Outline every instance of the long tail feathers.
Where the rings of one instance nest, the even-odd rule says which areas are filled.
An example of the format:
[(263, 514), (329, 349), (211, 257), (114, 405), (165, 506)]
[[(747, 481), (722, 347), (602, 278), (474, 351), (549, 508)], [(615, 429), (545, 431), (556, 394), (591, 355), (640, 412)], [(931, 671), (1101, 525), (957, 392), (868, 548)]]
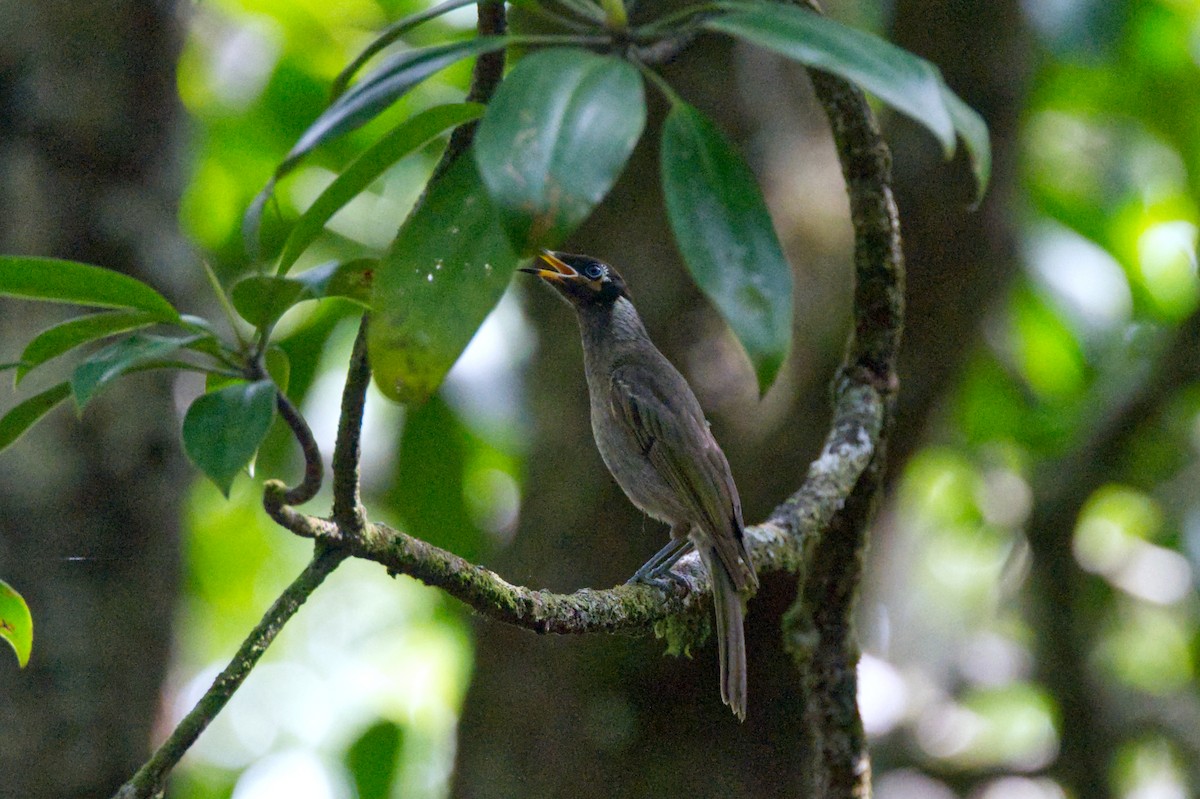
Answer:
[(720, 669), (720, 684), (722, 700), (741, 721), (745, 721), (747, 701), (747, 673), (742, 601), (732, 577), (714, 551), (701, 549), (701, 554), (713, 582), (716, 633), (718, 642)]

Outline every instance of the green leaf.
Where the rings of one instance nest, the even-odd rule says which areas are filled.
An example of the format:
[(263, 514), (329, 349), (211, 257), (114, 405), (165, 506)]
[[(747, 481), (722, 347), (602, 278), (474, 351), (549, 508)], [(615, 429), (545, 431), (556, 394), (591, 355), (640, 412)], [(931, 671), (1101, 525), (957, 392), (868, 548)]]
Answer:
[(744, 347), (756, 371), (761, 392), (765, 392), (774, 380), (790, 346), (792, 313), (792, 275), (753, 173), (712, 122), (692, 107), (677, 102), (669, 113), (662, 131), (661, 162), (666, 207), (676, 242), (695, 281), (721, 312)]
[(374, 275), (379, 265), (379, 259), (369, 258), (360, 258), (342, 262), (333, 261), (308, 270), (291, 278), (305, 286), (306, 298), (317, 299), (328, 297), (342, 297), (369, 308)]
[(156, 323), (160, 320), (153, 314), (141, 311), (116, 311), (87, 316), (69, 320), (42, 331), (24, 348), (15, 378), (17, 385), (34, 368), (80, 345), (116, 334), (146, 327)]
[(70, 391), (68, 383), (63, 382), (26, 400), (9, 410), (0, 420), (0, 452), (12, 444), (27, 430), (43, 416), (68, 397)]
[(720, 5), (733, 12), (705, 20), (704, 26), (736, 37), (812, 67), (844, 77), (876, 95), (883, 101), (927, 127), (940, 141), (948, 156), (956, 147), (954, 125), (943, 101), (939, 71), (932, 64), (872, 34), (847, 27), (828, 18), (796, 6), (769, 4), (727, 2)]
[(476, 560), (486, 554), (488, 539), (472, 517), (469, 506), (468, 463), (473, 454), (469, 432), (441, 394), (436, 394), (421, 406), (407, 411), (399, 444), (396, 468), (386, 499), (414, 536), (470, 560)]
[(339, 175), (298, 219), (283, 247), (278, 270), (280, 276), (285, 275), (308, 246), (320, 235), (329, 219), (392, 165), (447, 130), (480, 117), (484, 107), (474, 102), (440, 106), (427, 110), (401, 124), (366, 151)]
[(127, 275), (99, 267), (72, 261), (35, 257), (0, 256), (0, 296), (94, 306), (142, 310), (154, 314), (160, 321), (178, 321), (179, 314), (162, 295), (146, 284)]
[(263, 210), (278, 180), (295, 168), (303, 157), (314, 148), (361, 126), (372, 119), (426, 78), (461, 59), (500, 49), (508, 45), (508, 38), (498, 37), (483, 37), (402, 52), (392, 57), (339, 97), (310, 125), (277, 168), (273, 177), (251, 203), (243, 222), (243, 234), (248, 252), (257, 253), (259, 227)]
[(347, 771), (353, 780), (357, 799), (386, 799), (393, 795), (392, 785), (399, 767), (404, 748), (404, 728), (390, 720), (380, 720), (365, 730), (346, 752), (344, 762)]
[(240, 280), (232, 286), (230, 293), (231, 302), (239, 314), (254, 327), (262, 329), (271, 325), (291, 307), (304, 298), (304, 286), (296, 281), (281, 277), (258, 275), (250, 275)]
[(449, 12), (474, 3), (478, 0), (445, 0), (443, 2), (393, 23), (383, 30), (335, 79), (331, 87), (331, 95), (335, 98), (342, 94), (352, 77), (376, 54), (399, 39), (404, 34), (423, 23)]
[(302, 301), (339, 296), (366, 306), (369, 302), (371, 283), (379, 260), (363, 258), (344, 262), (329, 262), (291, 277), (251, 275), (235, 283), (230, 294), (233, 305), (242, 317), (257, 328), (266, 328), (275, 323), (288, 309)]
[(632, 65), (617, 57), (595, 55), (578, 49), (555, 49), (530, 54), (518, 63), (491, 100), (475, 137), (475, 154), (482, 179), (498, 208), (514, 248), (524, 255), (556, 246), (585, 218), (611, 188), (626, 163), (644, 127), (646, 111), (641, 77)]
[(193, 402), (185, 416), (182, 432), (186, 454), (192, 461), (227, 497), (234, 478), (251, 460), (267, 432), (274, 417), (276, 398), (276, 387), (269, 379), (250, 383), (242, 382), (202, 395)]
[(348, 90), (329, 106), (300, 137), (276, 172), (277, 179), (292, 169), (302, 157), (317, 146), (365, 124), (418, 84), (442, 69), (462, 59), (503, 48), (508, 43), (504, 37), (479, 37), (471, 39), (402, 52), (385, 61), (382, 65)]
[(135, 334), (112, 344), (91, 355), (74, 370), (69, 384), (79, 413), (99, 390), (118, 377), (130, 371), (157, 363), (173, 353), (200, 339), (198, 335), (179, 338)]
[(981, 196), (985, 189), (990, 170), (990, 145), (986, 128), (981, 118), (949, 90), (937, 68), (928, 62), (874, 35), (848, 27), (800, 7), (780, 4), (750, 3), (727, 0), (718, 4), (731, 13), (710, 18), (703, 23), (704, 27), (736, 37), (804, 64), (848, 79), (928, 129), (939, 141), (947, 158), (954, 154), (957, 134), (962, 135), (967, 145)]
[(291, 368), (290, 360), (286, 352), (278, 346), (272, 346), (266, 352), (264, 357), (265, 365), (268, 374), (280, 392), (286, 394), (289, 384)]
[(990, 135), (984, 119), (943, 83), (943, 97), (957, 131), (965, 144), (976, 183), (975, 206), (979, 204), (990, 182), (991, 164)]
[(32, 618), (28, 607), (22, 596), (4, 581), (0, 579), (0, 636), (10, 644), (16, 655), (19, 665), (22, 669), (27, 665), (31, 652), (33, 632)]
[(399, 402), (422, 402), (432, 394), (506, 288), (517, 261), (479, 177), (472, 154), (464, 152), (430, 189), (402, 228), (376, 274), (371, 306), (374, 310), (369, 331), (369, 350), (376, 381), (383, 394)]

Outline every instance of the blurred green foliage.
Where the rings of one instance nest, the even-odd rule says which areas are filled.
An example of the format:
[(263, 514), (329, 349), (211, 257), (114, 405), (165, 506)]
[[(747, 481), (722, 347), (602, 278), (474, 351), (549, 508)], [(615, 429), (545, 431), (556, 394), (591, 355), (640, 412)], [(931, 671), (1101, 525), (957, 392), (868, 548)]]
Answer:
[[(1063, 723), (1055, 695), (1033, 677), (1034, 610), (1020, 601), (1029, 574), (1026, 526), (1036, 505), (1053, 492), (1058, 469), (1143, 382), (1181, 324), (1200, 307), (1195, 242), (1200, 215), (1200, 4), (1183, 0), (1025, 4), (1038, 35), (1039, 67), (1023, 116), (1021, 208), (1025, 271), (989, 324), (988, 346), (973, 356), (951, 398), (942, 442), (915, 456), (902, 479), (898, 519), (914, 534), (900, 559), (905, 596), (890, 608), (897, 633), (925, 651), (887, 653), (924, 668), (895, 723), (911, 731), (913, 760), (968, 774), (1037, 771), (1056, 753)], [(368, 564), (350, 564), (306, 607), (255, 676), (185, 763), (172, 794), (183, 797), (282, 795), (285, 772), (321, 775), (334, 795), (440, 797), (447, 787), (455, 723), (471, 667), (471, 646), (457, 606), (408, 580), (387, 581)], [(209, 0), (196, 6), (178, 84), (194, 123), (191, 175), (181, 220), (226, 282), (249, 270), (241, 234), (242, 214), (301, 132), (324, 108), (330, 81), (384, 23), (422, 7), (406, 0)], [(1200, 608), (1193, 591), (1200, 562), (1200, 497), (1194, 489), (1200, 434), (1200, 388), (1186, 387), (1160, 399), (1128, 435), (1111, 473), (1063, 535), (1085, 580), (1097, 634), (1081, 657), (1108, 689), (1134, 696), (1194, 701)], [(367, 486), (373, 512), (465, 557), (478, 558), (514, 525), (522, 472), (519, 437), (444, 394), (405, 418), (367, 424), (373, 471)], [(209, 485), (196, 484), (189, 513), (189, 591), (177, 678), (181, 710), (306, 559), (307, 546), (266, 522), (250, 481), (240, 479), (228, 503)], [(281, 246), (286, 227), (364, 147), (412, 110), (461, 98), (469, 63), (441, 72), (371, 124), (322, 148), (283, 181), (263, 219), (268, 249)], [(301, 259), (296, 271), (327, 260), (377, 256), (393, 237), (438, 152), (433, 146), (395, 166), (331, 221), (326, 235)], [(335, 301), (292, 311), (281, 320), (279, 344), (292, 364), (289, 393), (325, 431), (353, 330), (343, 324), (353, 308)], [(1111, 782), (1123, 797), (1155, 784), (1187, 788), (1187, 760), (1163, 734), (1131, 735), (1113, 763)], [(260, 453), (259, 466), (275, 475), (296, 467), (293, 445), (277, 424)], [(431, 44), (453, 29), (455, 15), (417, 30), (412, 41)]]
[[(1189, 709), (1197, 699), (1196, 658), (1200, 651), (1200, 606), (1194, 590), (1200, 565), (1200, 495), (1195, 491), (1200, 422), (1197, 386), (1184, 384), (1160, 396), (1141, 394), (1164, 369), (1196, 374), (1193, 353), (1182, 362), (1163, 363), (1179, 330), (1200, 308), (1196, 247), (1200, 180), (1200, 4), (1164, 2), (1075, 2), (1025, 5), (1039, 38), (1040, 62), (1025, 110), (1021, 149), (1024, 273), (987, 325), (987, 346), (973, 357), (953, 396), (943, 444), (917, 455), (903, 475), (900, 516), (911, 535), (904, 565), (918, 567), (913, 596), (891, 599), (897, 637), (918, 636), (947, 646), (931, 654), (896, 653), (898, 661), (914, 660), (976, 720), (959, 726), (960, 746), (947, 748), (920, 732), (946, 722), (946, 705), (910, 696), (914, 749), (967, 781), (990, 770), (1039, 771), (1054, 758), (1064, 722), (1052, 687), (1030, 683), (1039, 670), (1033, 643), (1041, 612), (1072, 615), (1087, 649), (1077, 652), (1096, 704), (1107, 703), (1117, 717), (1160, 699)], [(1069, 528), (1048, 532), (1067, 541), (1081, 588), (1079, 607), (1046, 607), (1031, 600), (1028, 528), (1076, 477), (1100, 463), (1108, 470)], [(1199, 790), (1166, 725), (1148, 736), (1113, 729), (1121, 747), (1108, 775), (1115, 796), (1185, 796)], [(989, 636), (988, 669), (972, 659), (982, 636)], [(1146, 410), (1114, 431), (1110, 425), (1135, 403)]]
[[(389, 581), (379, 567), (354, 563), (334, 576), (283, 632), (256, 673), (185, 761), (172, 782), (171, 795), (191, 799), (231, 796), (331, 795), (431, 797), (444, 795), (454, 746), (454, 729), (472, 659), (461, 610), (440, 594), (405, 578)], [(212, 1), (195, 5), (179, 73), (179, 89), (193, 120), (190, 179), (180, 219), (227, 285), (251, 270), (241, 234), (243, 213), (302, 131), (326, 107), (331, 80), (384, 24), (424, 6), (405, 0)], [(495, 531), (514, 522), (520, 455), (514, 436), (496, 436), (438, 397), (407, 419), (393, 409), (372, 412), (382, 399), (373, 393), (366, 414), (366, 489), (373, 514), (469, 557), (480, 557)], [(210, 484), (195, 483), (188, 513), (188, 593), (181, 620), (183, 635), (176, 670), (175, 718), (186, 710), (263, 612), (308, 559), (309, 544), (279, 530), (263, 515), (257, 483), (241, 477), (227, 502)], [(332, 424), (358, 312), (349, 301), (304, 302), (284, 315), (276, 330), (277, 343), (291, 365), (288, 393), (309, 417), (326, 457), (332, 450)], [(281, 183), (262, 217), (266, 253), (277, 251), (293, 221), (356, 155), (404, 116), (432, 104), (461, 99), (470, 67), (468, 62), (440, 72), (375, 121), (317, 151)], [(328, 260), (379, 256), (391, 241), (444, 144), (444, 137), (392, 167), (330, 221), (323, 237), (300, 258), (296, 273)], [(268, 474), (298, 474), (300, 466), (292, 437), (278, 419), (259, 453), (257, 468)], [(454, 15), (422, 26), (409, 41), (431, 43), (457, 30)], [(473, 7), (463, 21), (473, 25)]]

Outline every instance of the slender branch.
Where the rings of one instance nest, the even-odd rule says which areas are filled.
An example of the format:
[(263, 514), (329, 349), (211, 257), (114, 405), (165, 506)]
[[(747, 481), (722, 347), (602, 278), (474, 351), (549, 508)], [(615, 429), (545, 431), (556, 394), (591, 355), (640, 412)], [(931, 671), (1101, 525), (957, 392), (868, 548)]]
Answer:
[[(683, 558), (675, 569), (686, 581), (689, 590), (672, 593), (644, 586), (624, 586), (603, 590), (585, 589), (566, 595), (512, 585), (495, 573), (426, 542), (381, 524), (370, 524), (358, 535), (330, 521), (283, 508), (285, 526), (295, 534), (317, 540), (385, 566), (392, 574), (407, 574), (442, 589), (488, 617), (538, 632), (575, 634), (646, 629), (678, 613), (703, 612), (709, 590), (707, 574), (694, 554)], [(820, 456), (812, 463), (802, 487), (761, 524), (746, 528), (749, 551), (759, 572), (801, 570), (807, 554), (808, 543), (832, 522), (874, 457), (885, 410), (885, 399), (873, 386), (846, 384), (836, 403), (836, 420)]]
[(134, 776), (115, 793), (113, 799), (143, 799), (161, 795), (166, 777), (244, 681), (280, 630), (325, 578), (348, 556), (346, 552), (318, 545), (310, 563), (275, 602), (243, 643), (234, 657), (205, 694), (148, 761), (138, 771)]
[(354, 343), (343, 393), (338, 435), (333, 455), (333, 498), (332, 517), (341, 528), (359, 532), (365, 525), (365, 511), (360, 500), (360, 478), (361, 432), (366, 393), (371, 377), (367, 348), (367, 332), (368, 318), (364, 314)]
[(893, 399), (898, 386), (896, 360), (903, 324), (903, 266), (897, 210), (892, 196), (890, 155), (862, 93), (849, 83), (824, 72), (809, 70), (815, 93), (828, 116), (849, 193), (855, 240), (854, 328), (839, 379), (851, 385), (875, 387), (883, 399), (883, 412), (871, 463), (830, 525), (819, 532), (796, 602), (784, 617), (784, 638), (801, 674), (804, 697), (804, 719), (808, 744), (804, 769), (813, 797), (866, 797), (870, 795), (870, 760), (856, 700), (858, 651), (852, 620), (861, 579), (867, 531), (881, 492), (886, 442), (893, 423)]
[(277, 407), (281, 416), (291, 429), (302, 451), (305, 463), (305, 472), (300, 484), (283, 492), (281, 499), (285, 505), (299, 505), (312, 499), (318, 492), (323, 480), (323, 463), (317, 443), (306, 421), (289, 399), (280, 391), (277, 395)]
[[(506, 60), (504, 48), (478, 56), (473, 69), (471, 82), (466, 99), (472, 102), (487, 103), (502, 80)], [(473, 140), (478, 124), (476, 120), (464, 124), (455, 129), (427, 185), (431, 185), (441, 177), (458, 156), (468, 148)], [(507, 29), (507, 18), (503, 0), (480, 0), (477, 7), (477, 32), (479, 36), (503, 35)]]

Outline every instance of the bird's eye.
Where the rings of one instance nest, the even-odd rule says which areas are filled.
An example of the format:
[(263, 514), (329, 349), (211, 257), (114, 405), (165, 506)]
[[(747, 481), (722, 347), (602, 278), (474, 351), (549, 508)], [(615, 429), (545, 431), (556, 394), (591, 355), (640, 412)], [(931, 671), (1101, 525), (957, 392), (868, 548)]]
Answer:
[(599, 279), (604, 275), (605, 271), (601, 265), (595, 264), (591, 264), (584, 269), (583, 272), (584, 276), (590, 280), (595, 280)]

